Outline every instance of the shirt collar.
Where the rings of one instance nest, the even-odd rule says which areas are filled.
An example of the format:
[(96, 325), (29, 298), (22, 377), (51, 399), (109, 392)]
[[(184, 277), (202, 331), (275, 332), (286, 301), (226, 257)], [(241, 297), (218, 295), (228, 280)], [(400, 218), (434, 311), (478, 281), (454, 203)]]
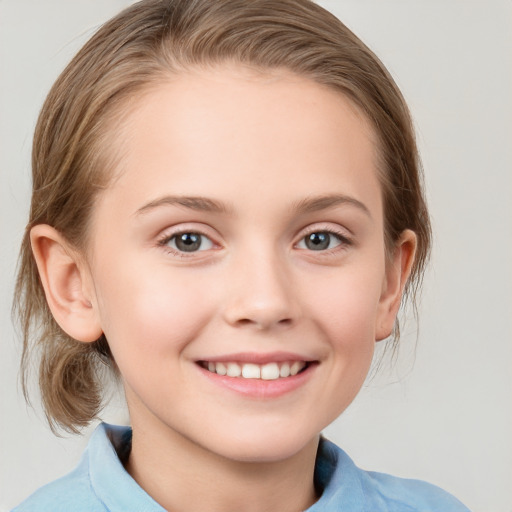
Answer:
[(334, 444), (321, 436), (318, 450), (315, 468), (315, 486), (320, 496), (319, 500), (304, 512), (322, 512), (363, 511), (367, 510), (365, 497), (359, 475), (359, 471), (346, 453)]
[(131, 429), (127, 427), (114, 426), (103, 423), (97, 427), (90, 440), (88, 447), (89, 469), (91, 485), (96, 495), (104, 504), (110, 512), (125, 512), (129, 510), (136, 510), (140, 512), (164, 512), (166, 511), (142, 489), (125, 469), (119, 457), (128, 457), (131, 446)]

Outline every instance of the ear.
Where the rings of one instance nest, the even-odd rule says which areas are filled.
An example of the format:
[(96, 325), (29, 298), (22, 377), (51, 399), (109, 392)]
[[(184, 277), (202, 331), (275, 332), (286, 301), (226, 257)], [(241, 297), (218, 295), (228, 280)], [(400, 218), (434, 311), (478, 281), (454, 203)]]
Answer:
[(31, 246), (45, 293), (47, 302), (54, 318), (61, 328), (71, 337), (81, 342), (94, 342), (102, 335), (97, 308), (93, 307), (93, 289), (89, 271), (79, 254), (56, 229), (48, 225), (41, 224), (33, 227), (30, 233)]
[(408, 279), (410, 275), (416, 252), (417, 240), (416, 234), (410, 230), (405, 230), (402, 234), (396, 245), (392, 258), (387, 264), (386, 272), (381, 295), (379, 303), (375, 329), (375, 337), (376, 341), (382, 340), (391, 335), (400, 305), (403, 292)]

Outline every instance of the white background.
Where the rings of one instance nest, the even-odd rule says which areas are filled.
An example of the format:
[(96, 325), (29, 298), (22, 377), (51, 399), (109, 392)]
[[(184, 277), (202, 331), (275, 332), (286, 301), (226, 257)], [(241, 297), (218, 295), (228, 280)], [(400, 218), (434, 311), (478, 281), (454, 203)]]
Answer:
[[(512, 2), (508, 0), (327, 0), (319, 2), (337, 15), (377, 53), (395, 77), (414, 113), (426, 174), (429, 201), (434, 222), (435, 247), (421, 305), (419, 339), (415, 349), (414, 324), (410, 321), (402, 342), (401, 358), (395, 368), (385, 367), (367, 384), (356, 401), (326, 433), (365, 468), (428, 480), (449, 490), (476, 512), (512, 512), (512, 162)], [(50, 433), (38, 408), (34, 411), (26, 407), (17, 385), (19, 350), (9, 315), (17, 253), (28, 211), (30, 179), (29, 175), (31, 138), (37, 114), (45, 95), (59, 72), (100, 23), (131, 2), (124, 0), (0, 0), (0, 399), (0, 510), (8, 510), (39, 486), (67, 472), (75, 465), (90, 432), (81, 437), (58, 439)], [(104, 417), (113, 423), (126, 417), (119, 405), (109, 409)]]

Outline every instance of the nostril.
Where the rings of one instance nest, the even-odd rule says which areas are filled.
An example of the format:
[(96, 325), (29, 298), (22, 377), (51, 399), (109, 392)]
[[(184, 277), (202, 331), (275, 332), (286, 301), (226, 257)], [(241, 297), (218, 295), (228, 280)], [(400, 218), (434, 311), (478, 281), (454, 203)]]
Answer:
[(267, 318), (257, 318), (253, 319), (249, 318), (241, 318), (236, 321), (236, 325), (240, 327), (249, 326), (256, 326), (262, 329), (270, 328), (273, 324), (275, 326), (286, 327), (291, 326), (294, 321), (290, 318), (284, 318), (279, 320), (273, 321)]

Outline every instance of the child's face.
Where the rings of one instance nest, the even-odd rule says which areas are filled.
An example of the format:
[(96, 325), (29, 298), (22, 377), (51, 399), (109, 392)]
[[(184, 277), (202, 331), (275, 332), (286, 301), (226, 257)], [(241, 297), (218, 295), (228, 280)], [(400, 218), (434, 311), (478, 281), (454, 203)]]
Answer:
[[(381, 190), (377, 175), (375, 138), (368, 124), (342, 95), (288, 72), (260, 75), (227, 67), (181, 75), (151, 91), (129, 115), (118, 136), (122, 155), (118, 176), (99, 199), (92, 218), (89, 263), (94, 292), (92, 302), (121, 372), (134, 426), (167, 435), (236, 460), (276, 460), (298, 452), (347, 407), (360, 389), (371, 363), (375, 341), (389, 334), (396, 310), (398, 265), (386, 265)], [(275, 377), (277, 369), (287, 375), (286, 363), (304, 370), (297, 375), (268, 380), (220, 375), (207, 369), (223, 372), (221, 362), (232, 371), (262, 371), (264, 376)]]

